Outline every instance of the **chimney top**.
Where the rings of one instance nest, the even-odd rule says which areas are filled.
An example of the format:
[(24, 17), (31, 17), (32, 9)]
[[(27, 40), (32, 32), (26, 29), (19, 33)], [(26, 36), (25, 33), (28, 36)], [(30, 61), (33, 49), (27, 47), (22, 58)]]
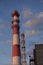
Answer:
[(17, 10), (16, 10), (12, 12), (12, 17), (16, 16), (19, 17), (20, 15)]
[(25, 38), (23, 37), (25, 37), (24, 32), (22, 35), (21, 33), (21, 37)]

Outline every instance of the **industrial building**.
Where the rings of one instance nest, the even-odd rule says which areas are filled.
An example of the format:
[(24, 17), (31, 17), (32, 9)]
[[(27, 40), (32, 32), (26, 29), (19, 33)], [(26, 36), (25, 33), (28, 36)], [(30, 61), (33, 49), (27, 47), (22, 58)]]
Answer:
[(43, 65), (43, 44), (35, 44), (34, 55), (35, 65)]

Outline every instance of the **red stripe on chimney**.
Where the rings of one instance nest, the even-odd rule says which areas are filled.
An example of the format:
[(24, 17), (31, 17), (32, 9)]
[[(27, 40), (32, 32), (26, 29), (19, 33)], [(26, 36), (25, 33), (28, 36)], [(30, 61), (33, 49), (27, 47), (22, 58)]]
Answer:
[(20, 56), (20, 45), (16, 45), (18, 44), (12, 46), (12, 56)]

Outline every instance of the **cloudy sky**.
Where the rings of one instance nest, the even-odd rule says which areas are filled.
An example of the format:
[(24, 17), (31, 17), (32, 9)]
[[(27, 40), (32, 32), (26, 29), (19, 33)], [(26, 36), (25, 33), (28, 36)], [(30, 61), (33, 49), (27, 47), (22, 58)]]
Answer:
[(25, 35), (26, 47), (27, 53), (26, 51), (27, 55), (30, 54), (28, 55), (32, 54), (32, 49), (34, 49), (34, 44), (42, 44), (43, 42), (43, 0), (0, 0), (0, 65), (11, 65), (12, 59), (11, 55), (12, 57), (12, 31), (11, 27), (12, 15), (11, 16), (12, 11), (16, 9), (16, 11), (17, 9), (20, 14), (20, 34), (24, 33)]

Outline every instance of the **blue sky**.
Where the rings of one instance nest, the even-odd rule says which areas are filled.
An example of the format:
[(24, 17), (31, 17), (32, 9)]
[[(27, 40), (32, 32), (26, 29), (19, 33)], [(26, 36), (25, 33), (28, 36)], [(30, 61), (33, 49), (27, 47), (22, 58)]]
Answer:
[(0, 0), (0, 65), (9, 65), (10, 64), (11, 65), (12, 59), (11, 55), (12, 57), (12, 31), (11, 26), (12, 16), (11, 15), (12, 11), (16, 9), (16, 11), (17, 9), (20, 14), (20, 34), (23, 33), (25, 33), (26, 49), (28, 51), (26, 53), (30, 55), (31, 54), (32, 56), (31, 52), (34, 47), (34, 44), (40, 44), (38, 43), (42, 44), (43, 42), (43, 0)]

